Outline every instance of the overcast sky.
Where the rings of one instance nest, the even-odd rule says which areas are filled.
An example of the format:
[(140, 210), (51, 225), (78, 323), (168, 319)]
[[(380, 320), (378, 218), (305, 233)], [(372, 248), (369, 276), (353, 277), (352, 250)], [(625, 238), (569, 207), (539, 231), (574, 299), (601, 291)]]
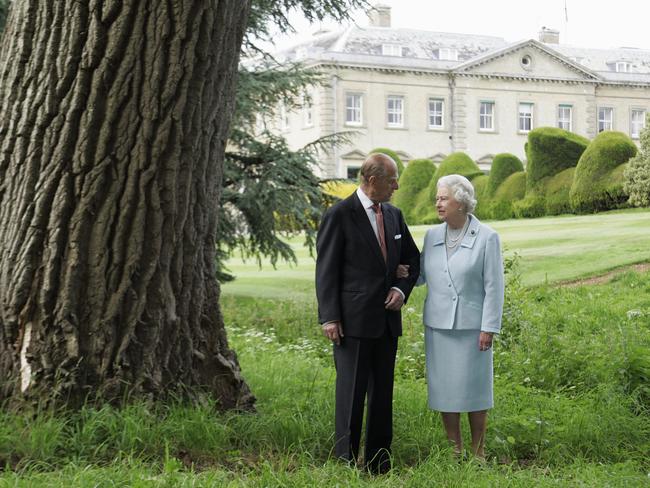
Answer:
[[(386, 0), (379, 2), (392, 6), (392, 27), (418, 29), (442, 32), (491, 35), (501, 37), (511, 42), (532, 38), (537, 39), (539, 30), (544, 26), (560, 30), (560, 43), (583, 47), (611, 48), (624, 46), (650, 49), (650, 0), (439, 0)], [(303, 40), (318, 29), (319, 25), (311, 26), (295, 14), (292, 19), (300, 34), (294, 35), (292, 39), (282, 38), (278, 43), (279, 47), (285, 47), (299, 40)], [(353, 14), (358, 26), (368, 26), (366, 14), (360, 11)], [(336, 25), (329, 24), (322, 27), (336, 28)]]

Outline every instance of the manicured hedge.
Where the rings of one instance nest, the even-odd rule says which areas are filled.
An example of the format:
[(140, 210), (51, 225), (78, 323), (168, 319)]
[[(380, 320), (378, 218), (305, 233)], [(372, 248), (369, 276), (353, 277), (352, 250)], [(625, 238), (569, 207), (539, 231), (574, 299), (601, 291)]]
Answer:
[(422, 190), (427, 192), (425, 196), (419, 196), (415, 212), (416, 218), (420, 221), (431, 220), (432, 216), (434, 222), (437, 218), (437, 214), (435, 211), (435, 200), (437, 192), (437, 181), (443, 176), (454, 174), (459, 174), (467, 177), (470, 181), (475, 177), (483, 174), (474, 161), (465, 152), (455, 152), (446, 157), (440, 164), (429, 183), (428, 189)]
[(528, 143), (526, 147), (527, 157), (527, 188), (533, 190), (546, 178), (555, 175), (568, 168), (576, 166), (581, 156), (589, 144), (589, 140), (576, 134), (558, 128), (548, 127), (542, 127), (532, 130), (528, 135)]
[(624, 190), (629, 196), (629, 203), (634, 206), (643, 207), (650, 206), (650, 112), (646, 116), (646, 127), (641, 131), (640, 140), (640, 149), (638, 153), (626, 166), (624, 174)]
[(487, 187), (487, 196), (494, 196), (498, 188), (504, 180), (514, 173), (519, 172), (524, 170), (523, 164), (517, 156), (509, 153), (500, 153), (494, 157), (489, 175), (489, 181)]
[(514, 203), (524, 198), (526, 189), (526, 174), (523, 170), (509, 175), (499, 186), (494, 196), (490, 202), (490, 210), (489, 212), (490, 218), (499, 220), (508, 219), (515, 217), (514, 207)]
[(600, 133), (591, 143), (580, 159), (576, 169), (570, 193), (570, 201), (574, 212), (585, 213), (600, 211), (624, 206), (628, 198), (623, 189), (623, 165), (636, 155), (637, 149), (633, 141), (624, 133), (613, 131), (606, 131)]
[(474, 213), (480, 220), (490, 219), (489, 210), (489, 200), (487, 194), (487, 189), (489, 181), (489, 176), (482, 174), (473, 178), (471, 181), (475, 191), (475, 196), (477, 203)]
[(398, 175), (400, 178), (404, 171), (404, 165), (400, 158), (396, 152), (390, 149), (386, 148), (380, 148), (382, 147), (371, 150), (369, 154), (380, 153), (386, 154), (392, 158), (396, 162), (398, 169)]
[(567, 169), (550, 178), (544, 183), (545, 189), (545, 203), (546, 215), (558, 215), (572, 212), (569, 195), (572, 184), (574, 178), (575, 168), (567, 168)]
[(399, 181), (399, 188), (395, 193), (393, 198), (395, 205), (401, 209), (407, 222), (411, 224), (415, 223), (415, 217), (414, 213), (418, 194), (424, 189), (426, 189), (436, 169), (434, 163), (428, 159), (415, 159), (410, 161)]
[(543, 194), (535, 192), (528, 192), (524, 199), (514, 202), (513, 207), (515, 217), (520, 218), (535, 218), (545, 216), (546, 203)]

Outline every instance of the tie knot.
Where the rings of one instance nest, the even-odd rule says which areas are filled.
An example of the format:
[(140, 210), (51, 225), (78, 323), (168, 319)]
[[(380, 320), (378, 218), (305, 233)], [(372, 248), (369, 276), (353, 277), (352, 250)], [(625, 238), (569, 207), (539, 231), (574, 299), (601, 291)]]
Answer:
[(381, 208), (379, 203), (376, 203), (372, 205), (372, 208), (375, 213), (381, 213)]

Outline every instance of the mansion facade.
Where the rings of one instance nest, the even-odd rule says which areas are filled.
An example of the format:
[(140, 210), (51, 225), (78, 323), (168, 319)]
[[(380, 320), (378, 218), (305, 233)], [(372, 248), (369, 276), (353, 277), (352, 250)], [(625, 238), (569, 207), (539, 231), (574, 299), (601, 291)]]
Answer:
[(650, 108), (650, 50), (624, 48), (607, 50), (575, 47), (559, 44), (559, 32), (543, 28), (538, 38), (511, 43), (497, 37), (434, 32), (390, 28), (390, 7), (376, 6), (368, 27), (351, 26), (340, 31), (316, 33), (312, 40), (279, 53), (279, 58), (318, 68), (327, 76), (328, 84), (313, 88), (300, 110), (288, 113), (280, 112), (278, 127), (292, 147), (300, 147), (323, 136), (338, 132), (353, 131), (350, 142), (322, 155), (319, 175), (324, 178), (353, 177), (369, 152), (379, 146), (395, 150), (407, 165), (410, 159), (428, 158), (438, 163), (452, 152), (465, 151), (483, 170), (488, 171), (494, 155), (509, 151), (525, 161), (524, 145), (529, 131), (536, 127), (549, 126), (559, 127), (589, 138), (604, 130), (622, 131), (637, 142)]

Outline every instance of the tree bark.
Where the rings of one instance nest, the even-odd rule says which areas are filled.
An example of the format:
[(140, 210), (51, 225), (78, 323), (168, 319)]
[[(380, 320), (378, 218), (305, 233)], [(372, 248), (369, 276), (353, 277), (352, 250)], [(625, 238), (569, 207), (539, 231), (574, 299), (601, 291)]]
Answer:
[(79, 404), (90, 397), (112, 401), (130, 397), (192, 396), (205, 391), (217, 398), (223, 408), (249, 408), (254, 400), (241, 376), (236, 356), (229, 348), (219, 306), (220, 288), (215, 276), (216, 222), (224, 151), (232, 110), (239, 52), (249, 10), (249, 0), (59, 0), (55, 1), (17, 0), (13, 4), (0, 48), (0, 400)]

